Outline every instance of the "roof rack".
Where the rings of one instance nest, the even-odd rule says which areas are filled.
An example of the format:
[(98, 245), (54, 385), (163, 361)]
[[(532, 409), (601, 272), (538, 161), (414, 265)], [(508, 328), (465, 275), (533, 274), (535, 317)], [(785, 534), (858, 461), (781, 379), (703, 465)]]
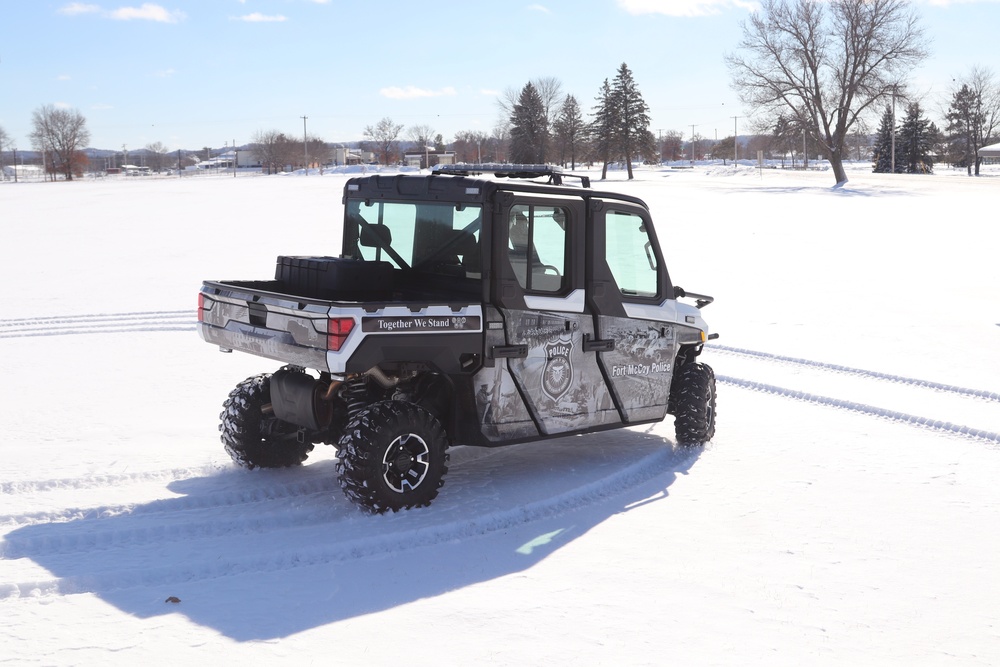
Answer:
[(468, 163), (436, 165), (432, 171), (437, 174), (460, 176), (472, 176), (490, 173), (499, 178), (519, 178), (528, 179), (549, 176), (549, 184), (562, 185), (563, 178), (575, 178), (580, 179), (582, 187), (590, 188), (590, 180), (588, 176), (566, 173), (558, 165), (540, 164)]

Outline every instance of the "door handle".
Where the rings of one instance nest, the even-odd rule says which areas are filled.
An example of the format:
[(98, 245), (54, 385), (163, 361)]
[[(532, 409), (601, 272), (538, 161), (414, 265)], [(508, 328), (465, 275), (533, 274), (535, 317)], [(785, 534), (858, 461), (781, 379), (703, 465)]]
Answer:
[(613, 351), (615, 347), (615, 341), (612, 339), (591, 339), (589, 334), (584, 334), (583, 347), (584, 352), (602, 352)]
[(492, 358), (523, 358), (528, 356), (528, 345), (505, 345), (503, 346), (493, 346), (491, 349)]

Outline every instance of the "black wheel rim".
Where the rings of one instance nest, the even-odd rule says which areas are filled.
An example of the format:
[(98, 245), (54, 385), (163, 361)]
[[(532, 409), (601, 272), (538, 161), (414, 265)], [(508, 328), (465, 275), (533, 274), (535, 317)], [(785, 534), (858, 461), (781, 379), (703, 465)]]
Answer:
[(382, 460), (382, 477), (388, 488), (397, 493), (403, 493), (417, 489), (426, 477), (430, 467), (430, 451), (426, 442), (419, 436), (411, 433), (402, 435), (396, 438), (386, 450)]

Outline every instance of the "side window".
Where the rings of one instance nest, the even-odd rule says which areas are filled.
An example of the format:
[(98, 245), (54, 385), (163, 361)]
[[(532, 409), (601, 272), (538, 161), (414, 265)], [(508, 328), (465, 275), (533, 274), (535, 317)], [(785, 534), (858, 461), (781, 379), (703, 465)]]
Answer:
[(520, 286), (530, 292), (559, 292), (565, 287), (567, 230), (566, 225), (568, 218), (567, 209), (560, 207), (528, 205), (516, 205), (510, 210), (508, 244), (508, 256)]
[(643, 219), (636, 214), (617, 211), (609, 211), (606, 217), (606, 261), (622, 294), (627, 297), (656, 297), (658, 288), (658, 266)]

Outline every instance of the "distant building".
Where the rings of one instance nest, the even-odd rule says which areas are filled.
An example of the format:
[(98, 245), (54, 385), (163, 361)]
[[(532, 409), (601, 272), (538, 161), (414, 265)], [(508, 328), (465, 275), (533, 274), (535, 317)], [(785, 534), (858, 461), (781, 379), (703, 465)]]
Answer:
[(335, 147), (333, 150), (333, 164), (337, 166), (368, 164), (375, 163), (376, 159), (374, 152), (366, 151), (344, 147)]
[(406, 166), (420, 168), (427, 168), (437, 165), (454, 164), (456, 153), (453, 151), (440, 151), (429, 149), (424, 150), (412, 149), (404, 151), (404, 162)]
[(41, 179), (44, 174), (42, 167), (37, 165), (25, 165), (5, 165), (2, 172), (5, 179)]

